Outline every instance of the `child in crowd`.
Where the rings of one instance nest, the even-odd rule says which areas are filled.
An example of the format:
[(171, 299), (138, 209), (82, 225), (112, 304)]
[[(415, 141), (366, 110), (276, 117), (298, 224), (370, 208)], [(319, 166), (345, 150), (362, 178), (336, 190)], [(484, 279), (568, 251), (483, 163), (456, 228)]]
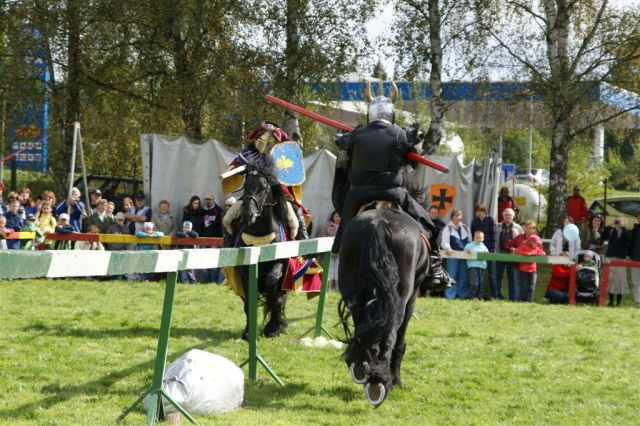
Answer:
[(0, 250), (4, 250), (8, 249), (7, 243), (5, 238), (11, 233), (13, 232), (13, 230), (9, 228), (6, 227), (6, 217), (2, 215), (0, 215)]
[[(136, 231), (135, 235), (136, 237), (148, 239), (149, 238), (159, 238), (164, 236), (164, 233), (154, 230), (154, 224), (151, 222), (144, 222), (141, 230)], [(143, 251), (154, 250), (156, 245), (152, 244), (138, 244), (137, 249)], [(144, 282), (148, 282), (152, 278), (153, 274), (143, 273), (139, 273), (139, 279)]]
[[(192, 230), (193, 226), (192, 222), (188, 221), (184, 221), (182, 226), (182, 230), (176, 233), (176, 237), (185, 238), (196, 238), (200, 235), (195, 231)], [(196, 284), (197, 282), (194, 270), (181, 270), (179, 274), (179, 282), (185, 283)]]
[[(536, 223), (531, 220), (527, 220), (524, 225), (524, 233), (517, 236), (513, 239), (514, 254), (531, 256), (538, 255), (545, 255), (542, 245), (542, 239), (536, 233)], [(519, 276), (519, 280), (521, 291), (521, 296), (520, 301), (533, 303), (537, 278), (537, 263), (533, 263), (518, 263)]]
[[(21, 231), (24, 225), (24, 221), (23, 220), (18, 212), (20, 205), (19, 199), (15, 198), (10, 200), (8, 206), (8, 210), (5, 215), (6, 219), (6, 227), (13, 230), (15, 232)], [(6, 242), (8, 249), (20, 249), (20, 240), (16, 239), (6, 240)]]
[(588, 252), (583, 253), (582, 261), (578, 264), (578, 268), (585, 267), (597, 267), (596, 263), (593, 258), (592, 254)]
[[(484, 297), (484, 283), (487, 266), (487, 262), (480, 260), (467, 260), (467, 276), (469, 287), (469, 299), (475, 299), (482, 300)], [(466, 253), (485, 253), (489, 251), (484, 242), (484, 234), (481, 230), (474, 233), (474, 240), (470, 242), (463, 248)]]
[(25, 226), (23, 227), (22, 232), (35, 232), (36, 236), (33, 240), (29, 240), (25, 242), (22, 248), (24, 250), (34, 250), (34, 245), (36, 246), (44, 242), (44, 235), (37, 226), (37, 217), (33, 214), (28, 214), (25, 221)]
[[(73, 226), (69, 224), (70, 217), (68, 213), (63, 213), (59, 215), (57, 225), (55, 228), (55, 233), (60, 234), (68, 234), (74, 232)], [(54, 250), (66, 250), (73, 249), (73, 242), (69, 241), (57, 240), (54, 245)]]
[[(40, 213), (38, 219), (38, 227), (43, 234), (54, 233), (57, 225), (57, 221), (53, 215), (53, 210), (52, 205), (49, 201), (45, 201), (41, 206)], [(53, 246), (53, 241), (49, 240), (45, 242), (45, 249), (51, 249)]]
[[(75, 250), (105, 250), (105, 249), (102, 243), (98, 241), (93, 242), (87, 241), (78, 241), (75, 246)], [(99, 234), (101, 229), (96, 225), (88, 225), (86, 234)]]

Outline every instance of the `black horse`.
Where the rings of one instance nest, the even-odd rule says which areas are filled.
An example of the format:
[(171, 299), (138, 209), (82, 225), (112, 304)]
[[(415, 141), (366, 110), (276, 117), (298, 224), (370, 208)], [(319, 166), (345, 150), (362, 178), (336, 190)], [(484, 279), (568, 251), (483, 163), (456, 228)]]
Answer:
[[(281, 242), (284, 230), (282, 225), (285, 221), (288, 207), (284, 192), (280, 185), (277, 181), (270, 161), (263, 162), (248, 165), (243, 187), (240, 228), (236, 234), (234, 242), (234, 247), (242, 247)], [(286, 292), (282, 290), (282, 283), (286, 269), (287, 259), (263, 263), (259, 264), (258, 290), (264, 309), (264, 314), (266, 323), (263, 332), (266, 337), (274, 337), (287, 329), (287, 322), (284, 311), (286, 299)], [(249, 266), (243, 266), (239, 268), (245, 294), (244, 303), (244, 310), (247, 317), (247, 324), (242, 336), (245, 341), (248, 337), (248, 306)]]
[[(400, 368), (406, 345), (405, 335), (409, 321), (414, 311), (417, 287), (428, 271), (429, 263), (428, 241), (422, 235), (422, 227), (407, 214), (397, 209), (375, 209), (366, 211), (353, 219), (345, 230), (340, 252), (339, 287), (346, 309), (341, 309), (340, 315), (346, 331), (348, 347), (345, 352), (345, 358), (352, 377), (356, 383), (365, 385), (365, 397), (372, 406), (379, 406), (393, 386), (401, 386)], [(353, 318), (354, 329), (353, 334), (346, 325), (349, 314)]]

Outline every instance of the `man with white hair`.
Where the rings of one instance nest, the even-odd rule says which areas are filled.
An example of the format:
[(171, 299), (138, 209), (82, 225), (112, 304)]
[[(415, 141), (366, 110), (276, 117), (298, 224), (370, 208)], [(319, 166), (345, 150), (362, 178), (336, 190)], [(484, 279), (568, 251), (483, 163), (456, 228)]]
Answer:
[(77, 187), (73, 187), (69, 199), (63, 200), (56, 206), (55, 213), (57, 217), (64, 213), (68, 214), (70, 218), (69, 223), (73, 228), (74, 232), (81, 232), (82, 228), (82, 220), (87, 217), (84, 204), (80, 201), (81, 197), (80, 191)]
[[(505, 298), (502, 293), (502, 279), (503, 273), (506, 268), (508, 282), (509, 296), (510, 301), (520, 301), (520, 290), (517, 278), (517, 265), (512, 262), (506, 262), (496, 261), (495, 274), (494, 280), (492, 284), (492, 298), (501, 300)], [(500, 253), (511, 253), (510, 241), (518, 235), (523, 233), (522, 227), (518, 224), (514, 222), (515, 213), (513, 209), (506, 207), (503, 211), (503, 221), (498, 224), (496, 231), (496, 251)]]

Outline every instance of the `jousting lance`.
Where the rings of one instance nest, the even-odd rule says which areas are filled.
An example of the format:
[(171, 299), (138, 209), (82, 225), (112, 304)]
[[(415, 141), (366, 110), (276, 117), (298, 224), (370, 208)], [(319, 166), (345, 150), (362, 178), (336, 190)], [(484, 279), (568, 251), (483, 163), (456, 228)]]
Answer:
[[(266, 94), (264, 99), (268, 102), (278, 105), (329, 126), (342, 131), (351, 131), (355, 128), (346, 124), (329, 118), (322, 115), (286, 101), (272, 95)], [(415, 153), (406, 153), (404, 158), (415, 161), (445, 173), (449, 172), (448, 168), (425, 158)]]

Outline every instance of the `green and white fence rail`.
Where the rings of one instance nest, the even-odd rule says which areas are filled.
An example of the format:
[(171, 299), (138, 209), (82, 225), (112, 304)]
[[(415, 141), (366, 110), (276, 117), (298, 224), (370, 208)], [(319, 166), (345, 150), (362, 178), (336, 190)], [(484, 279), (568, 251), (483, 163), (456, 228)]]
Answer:
[[(162, 408), (163, 397), (177, 408), (186, 418), (195, 423), (193, 418), (164, 392), (162, 385), (167, 356), (173, 305), (177, 279), (177, 271), (188, 269), (204, 269), (245, 265), (249, 266), (249, 357), (241, 366), (248, 365), (250, 380), (257, 380), (257, 364), (260, 363), (279, 384), (283, 384), (259, 354), (257, 348), (257, 280), (259, 263), (269, 261), (330, 251), (333, 238), (320, 238), (311, 240), (297, 241), (235, 249), (199, 249), (144, 251), (77, 251), (73, 250), (35, 251), (0, 250), (0, 278), (9, 279), (47, 277), (53, 278), (116, 275), (135, 273), (168, 273), (166, 281), (158, 344), (151, 387), (120, 415), (121, 420), (149, 395), (150, 397), (147, 414), (147, 424), (155, 423)], [(328, 334), (322, 323), (328, 273), (323, 273), (315, 326), (310, 329), (318, 337), (323, 331)], [(323, 267), (328, 272), (330, 257), (326, 255)]]

